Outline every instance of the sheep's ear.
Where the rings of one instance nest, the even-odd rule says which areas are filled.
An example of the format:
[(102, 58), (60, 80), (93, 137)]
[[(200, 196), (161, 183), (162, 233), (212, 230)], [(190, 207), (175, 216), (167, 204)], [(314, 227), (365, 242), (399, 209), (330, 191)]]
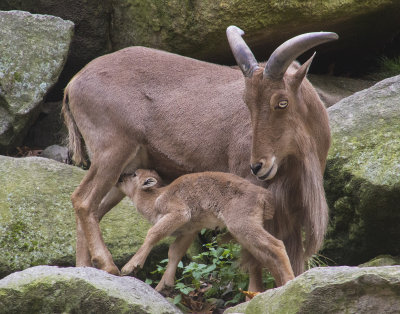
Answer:
[(147, 177), (142, 186), (142, 189), (145, 190), (152, 187), (158, 183), (158, 181), (153, 177)]
[(297, 89), (301, 84), (308, 72), (310, 66), (316, 53), (314, 51), (314, 54), (301, 66), (300, 67), (294, 75), (294, 80), (292, 85)]

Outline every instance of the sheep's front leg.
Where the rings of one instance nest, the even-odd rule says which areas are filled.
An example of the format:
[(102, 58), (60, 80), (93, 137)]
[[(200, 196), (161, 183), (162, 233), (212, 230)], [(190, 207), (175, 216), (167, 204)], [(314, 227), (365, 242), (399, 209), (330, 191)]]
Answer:
[(174, 287), (176, 269), (180, 261), (186, 252), (193, 241), (197, 234), (197, 231), (190, 233), (181, 235), (176, 238), (174, 242), (170, 245), (168, 253), (168, 262), (167, 267), (160, 281), (154, 290), (158, 291), (162, 291), (168, 287)]
[(180, 213), (180, 211), (175, 211), (177, 212), (168, 213), (157, 222), (154, 226), (150, 228), (146, 236), (145, 240), (143, 244), (136, 253), (130, 260), (122, 269), (121, 274), (123, 275), (127, 275), (135, 271), (139, 268), (143, 268), (146, 259), (151, 250), (159, 241), (168, 236), (189, 220), (186, 215)]

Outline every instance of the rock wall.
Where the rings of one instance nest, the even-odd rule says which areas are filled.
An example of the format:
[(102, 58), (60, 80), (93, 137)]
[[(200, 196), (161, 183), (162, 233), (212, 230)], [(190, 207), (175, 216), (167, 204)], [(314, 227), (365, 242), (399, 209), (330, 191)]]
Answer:
[[(228, 64), (235, 64), (225, 37), (225, 28), (232, 24), (242, 27), (247, 33), (246, 38), (259, 60), (265, 60), (275, 47), (287, 39), (302, 32), (317, 31), (336, 31), (341, 37), (341, 42), (327, 45), (323, 50), (319, 50), (322, 57), (314, 61), (314, 67), (319, 65), (326, 71), (328, 65), (337, 67), (342, 73), (355, 63), (367, 63), (392, 45), (400, 49), (395, 40), (400, 34), (399, 30), (400, 22), (397, 15), (400, 5), (397, 0), (372, 0), (365, 2), (354, 0), (332, 1), (302, 1), (296, 0), (282, 1), (278, 0), (270, 1), (197, 0), (191, 1), (165, 0), (106, 0), (101, 2), (93, 0), (84, 1), (74, 0), (63, 1), (51, 0), (3, 0), (0, 4), (0, 10), (16, 9), (29, 11), (33, 13), (50, 14), (71, 20), (76, 24), (76, 33), (72, 45), (72, 51), (62, 80), (66, 83), (69, 77), (90, 60), (102, 54), (133, 45), (142, 45), (162, 49), (205, 60)], [(360, 52), (364, 57), (360, 58)]]

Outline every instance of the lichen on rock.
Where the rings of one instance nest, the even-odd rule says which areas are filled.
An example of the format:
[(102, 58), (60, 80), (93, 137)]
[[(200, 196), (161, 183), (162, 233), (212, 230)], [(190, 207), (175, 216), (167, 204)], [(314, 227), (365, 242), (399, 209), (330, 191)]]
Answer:
[(400, 255), (400, 249), (397, 242), (400, 237), (400, 171), (400, 94), (400, 75), (385, 80), (368, 89), (359, 92), (341, 101), (328, 109), (332, 133), (332, 145), (329, 153), (325, 178), (325, 188), (331, 213), (331, 220), (330, 225), (322, 254), (326, 255), (340, 264), (357, 265), (366, 261), (380, 254)]
[(124, 313), (146, 313), (163, 314), (182, 313), (169, 303), (159, 294), (148, 285), (135, 278), (114, 276), (102, 271), (92, 268), (62, 268), (47, 266), (36, 266), (10, 275), (0, 281), (0, 313), (7, 313)]
[[(70, 196), (85, 174), (84, 170), (48, 159), (37, 157), (15, 158), (0, 156), (0, 205), (0, 278), (15, 271), (38, 265), (48, 265), (75, 266), (75, 218)], [(116, 263), (119, 267), (123, 266), (136, 251), (143, 242), (150, 224), (136, 211), (130, 201), (125, 199), (105, 216), (101, 223), (102, 232), (106, 243), (111, 252)], [(152, 252), (144, 269), (154, 269), (154, 263), (167, 257), (167, 244), (169, 240), (164, 240)]]
[(73, 34), (74, 24), (57, 17), (45, 15), (35, 15), (21, 11), (0, 11), (0, 114), (0, 151), (11, 147), (19, 143), (30, 125), (34, 122), (39, 112), (39, 106), (46, 94), (57, 81), (68, 55), (69, 47)]
[(282, 287), (269, 290), (256, 296), (249, 302), (228, 309), (223, 313), (270, 314), (331, 313), (397, 313), (400, 306), (400, 266), (374, 267), (358, 268), (360, 267), (324, 267), (312, 269), (297, 277)]

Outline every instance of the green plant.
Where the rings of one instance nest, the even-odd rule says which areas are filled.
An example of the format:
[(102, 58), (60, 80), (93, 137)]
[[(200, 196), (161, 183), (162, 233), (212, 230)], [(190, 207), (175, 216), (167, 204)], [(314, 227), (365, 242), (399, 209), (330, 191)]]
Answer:
[[(212, 242), (203, 245), (205, 251), (193, 257), (193, 261), (189, 262), (185, 267), (181, 261), (178, 266), (179, 271), (175, 285), (175, 290), (180, 293), (174, 299), (174, 303), (178, 303), (182, 300), (180, 294), (187, 295), (192, 292), (201, 291), (206, 299), (214, 298), (219, 299), (223, 299), (226, 305), (233, 303), (237, 303), (244, 298), (243, 294), (238, 289), (245, 289), (248, 281), (248, 275), (241, 271), (238, 263), (238, 259), (240, 251), (240, 246), (235, 243), (231, 243), (218, 245), (214, 237)], [(161, 261), (157, 268), (152, 274), (163, 274), (168, 260)], [(147, 283), (153, 283), (148, 280)]]
[(378, 59), (378, 67), (374, 74), (369, 75), (372, 79), (379, 80), (390, 77), (395, 76), (400, 74), (400, 56), (395, 57), (393, 58), (389, 58), (385, 56), (383, 56)]
[[(241, 270), (239, 263), (240, 251), (240, 244), (230, 242), (221, 244), (217, 241), (218, 233), (203, 229), (199, 238), (204, 244), (202, 245), (203, 251), (197, 255), (193, 256), (191, 261), (181, 261), (178, 265), (174, 290), (170, 295), (174, 304), (178, 305), (182, 310), (191, 311), (204, 311), (211, 308), (223, 308), (237, 304), (245, 300), (245, 296), (240, 290), (247, 290), (248, 280), (248, 274)], [(164, 259), (158, 264), (156, 269), (151, 273), (153, 280), (147, 279), (146, 283), (156, 285), (158, 281), (154, 280), (154, 276), (161, 276), (165, 271), (168, 259)], [(263, 279), (265, 288), (269, 289), (275, 286), (274, 278), (268, 273), (264, 273)], [(205, 306), (202, 308), (193, 308), (194, 305), (199, 306), (199, 303)]]
[(330, 265), (331, 264), (336, 264), (333, 260), (327, 257), (320, 254), (315, 254), (310, 257), (306, 264), (306, 269), (308, 270), (317, 267), (326, 267)]

